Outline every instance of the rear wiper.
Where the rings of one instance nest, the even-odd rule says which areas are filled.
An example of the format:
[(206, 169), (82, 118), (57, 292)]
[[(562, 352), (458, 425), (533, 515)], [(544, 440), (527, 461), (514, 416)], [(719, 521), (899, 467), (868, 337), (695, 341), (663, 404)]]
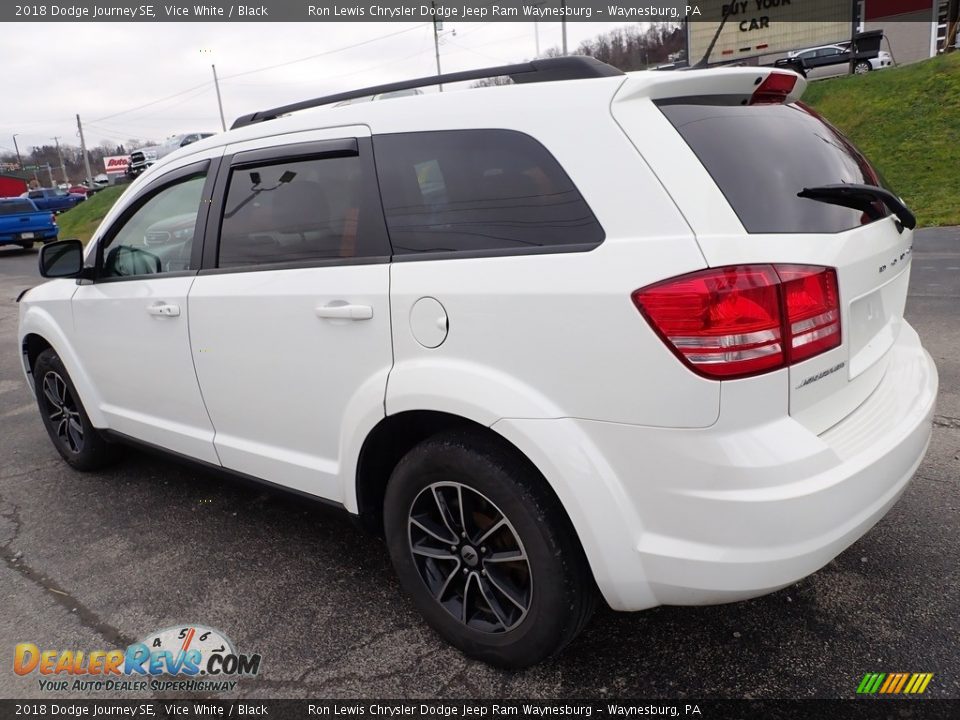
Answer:
[(804, 189), (797, 196), (801, 197), (860, 210), (875, 219), (879, 217), (875, 202), (880, 201), (897, 217), (902, 225), (911, 230), (916, 227), (916, 218), (897, 196), (883, 188), (871, 185), (859, 184), (833, 184)]

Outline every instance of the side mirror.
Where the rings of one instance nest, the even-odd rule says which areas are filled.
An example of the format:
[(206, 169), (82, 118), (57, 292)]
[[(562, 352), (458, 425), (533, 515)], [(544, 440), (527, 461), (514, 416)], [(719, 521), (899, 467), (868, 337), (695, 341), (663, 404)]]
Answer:
[(71, 278), (80, 276), (83, 270), (83, 245), (78, 239), (68, 239), (47, 244), (41, 247), (39, 258), (39, 270), (42, 277), (49, 278)]

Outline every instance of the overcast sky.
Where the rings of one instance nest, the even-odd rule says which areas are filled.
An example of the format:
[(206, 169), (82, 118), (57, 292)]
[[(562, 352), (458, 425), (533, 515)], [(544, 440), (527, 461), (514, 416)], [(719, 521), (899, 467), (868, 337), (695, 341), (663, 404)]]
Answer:
[[(217, 64), (227, 126), (240, 114), (338, 91), (427, 75), (435, 72), (432, 25), (428, 23), (318, 23), (65, 23), (7, 24), (0, 34), (0, 66), (4, 70), (0, 111), (0, 152), (12, 152), (14, 132), (22, 155), (35, 145), (51, 144), (55, 135), (62, 143), (79, 145), (74, 114), (80, 113), (88, 147), (105, 140), (117, 145), (131, 138), (158, 140), (179, 132), (221, 130), (210, 64)], [(447, 23), (440, 47), (442, 70), (448, 72), (522, 61), (536, 56), (534, 23), (486, 23)], [(574, 50), (581, 41), (629, 23), (572, 22), (568, 24), (568, 47)], [(541, 51), (561, 45), (560, 22), (537, 23)]]

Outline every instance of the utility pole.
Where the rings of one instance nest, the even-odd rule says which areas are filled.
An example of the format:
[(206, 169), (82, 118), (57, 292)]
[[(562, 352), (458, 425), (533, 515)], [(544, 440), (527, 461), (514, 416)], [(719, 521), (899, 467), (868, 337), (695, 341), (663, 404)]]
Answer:
[(565, 57), (568, 53), (567, 33), (566, 12), (566, 0), (561, 0), (561, 8), (562, 46), (562, 53)]
[(88, 186), (93, 184), (93, 181), (83, 133), (82, 126), (79, 115), (77, 113), (76, 118), (81, 145), (81, 149), (86, 175), (86, 181)]
[[(435, 49), (435, 55), (437, 75), (438, 77), (442, 74), (441, 69), (439, 49), (439, 33), (438, 22), (436, 14), (436, 4), (435, 0), (431, 0), (431, 7), (433, 11), (433, 30)], [(439, 92), (443, 92), (443, 87), (442, 83), (439, 83)]]
[(48, 172), (50, 183), (50, 187), (52, 188), (56, 187), (56, 183), (52, 171), (52, 167), (48, 161), (46, 167)]
[(13, 140), (18, 161), (19, 169), (22, 173), (24, 170), (24, 168), (22, 160), (16, 139), (18, 134), (13, 134)]
[(857, 63), (856, 54), (856, 39), (858, 24), (858, 0), (851, 0), (851, 28), (850, 53), (849, 74), (854, 75), (855, 69)]
[(50, 138), (55, 140), (56, 147), (60, 164), (63, 180), (66, 184), (68, 181), (67, 174), (61, 150), (59, 144), (59, 136), (55, 136), (57, 137)]
[(227, 129), (226, 127), (223, 108), (220, 90), (215, 65), (211, 64), (212, 68), (220, 116), (222, 129), (225, 133)]
[(40, 184), (38, 173), (39, 169), (39, 161), (37, 151), (37, 147), (33, 146), (32, 150), (33, 164), (33, 176), (38, 185)]

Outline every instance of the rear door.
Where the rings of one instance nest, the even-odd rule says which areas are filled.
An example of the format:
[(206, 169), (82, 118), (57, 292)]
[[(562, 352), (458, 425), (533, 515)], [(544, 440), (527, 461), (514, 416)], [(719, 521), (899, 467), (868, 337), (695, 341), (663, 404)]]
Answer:
[(214, 445), (224, 467), (336, 501), (343, 500), (339, 477), (343, 440), (370, 411), (383, 415), (383, 399), (392, 359), (389, 304), (389, 248), (378, 197), (368, 128), (354, 127), (286, 136), (287, 144), (262, 149), (262, 142), (230, 145), (219, 177), (205, 243), (203, 267), (189, 294), (190, 341), (201, 390), (216, 432)]
[[(848, 183), (884, 186), (878, 172), (844, 135), (810, 109), (796, 102), (748, 105), (750, 94), (767, 71), (738, 73), (748, 83), (741, 94), (734, 93), (712, 96), (683, 94), (679, 87), (640, 110), (614, 104), (614, 111), (671, 192), (692, 225), (709, 266), (755, 263), (782, 263), (831, 267), (837, 270), (841, 319), (841, 346), (795, 364), (788, 369), (790, 414), (818, 433), (830, 427), (855, 409), (879, 383), (886, 367), (886, 357), (902, 326), (909, 273), (912, 236), (881, 204), (867, 212), (797, 196), (806, 187)], [(657, 143), (644, 142), (643, 132), (659, 138)], [(648, 123), (645, 128), (637, 124), (641, 117)]]

